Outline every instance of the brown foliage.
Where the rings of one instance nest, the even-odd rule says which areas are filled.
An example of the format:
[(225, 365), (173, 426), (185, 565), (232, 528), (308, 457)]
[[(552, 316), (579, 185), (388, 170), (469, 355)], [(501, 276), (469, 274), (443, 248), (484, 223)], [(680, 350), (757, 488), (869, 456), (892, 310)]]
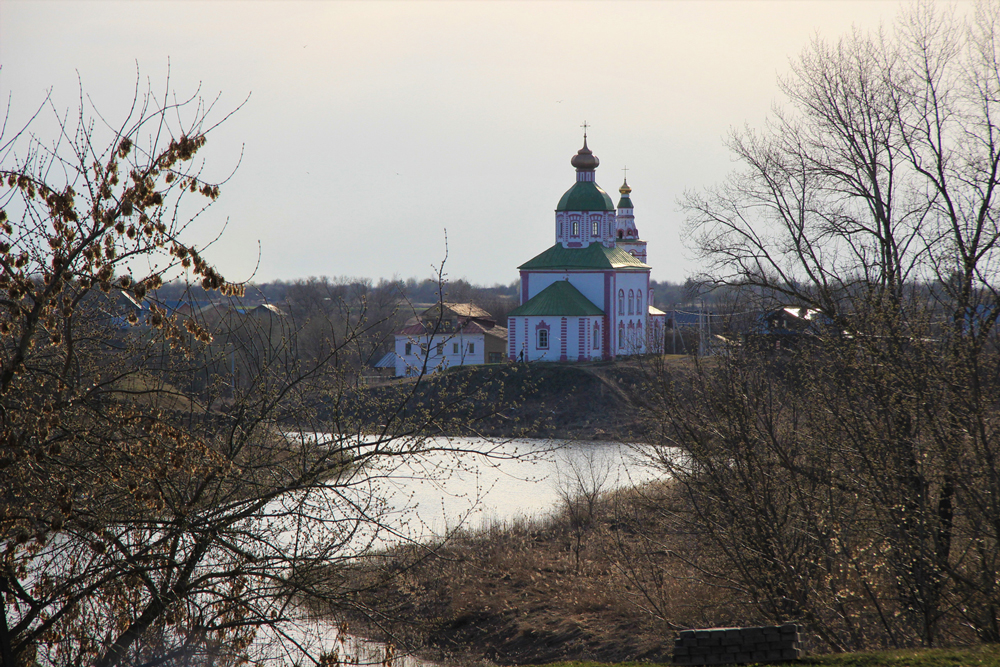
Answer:
[[(183, 236), (187, 197), (214, 201), (221, 191), (195, 162), (210, 131), (207, 108), (197, 98), (170, 104), (147, 92), (117, 129), (97, 130), (82, 107), (76, 128), (55, 113), (61, 134), (51, 147), (25, 131), (0, 144), (0, 172), (7, 187), (0, 196), (0, 575), (0, 660), (4, 665), (57, 664), (242, 664), (276, 650), (315, 650), (282, 632), (301, 618), (292, 595), (316, 596), (306, 575), (320, 564), (343, 563), (365, 555), (390, 527), (380, 485), (401, 463), (443, 448), (423, 434), (451, 430), (441, 423), (468, 413), (461, 406), (482, 400), (479, 388), (456, 386), (404, 417), (402, 408), (418, 387), (363, 411), (354, 407), (357, 352), (372, 349), (371, 336), (383, 323), (364, 308), (315, 349), (300, 350), (297, 320), (267, 307), (246, 312), (237, 301), (243, 286), (227, 282)], [(184, 312), (156, 301), (155, 292), (169, 272), (182, 272), (205, 288), (231, 298), (208, 311)], [(323, 598), (328, 611), (350, 602), (347, 590)]]
[(1000, 182), (998, 130), (997, 2), (982, 2), (966, 21), (925, 2), (906, 9), (892, 32), (854, 33), (833, 44), (815, 39), (780, 82), (788, 106), (777, 109), (765, 130), (734, 132), (729, 144), (742, 169), (719, 187), (687, 198), (693, 236), (706, 261), (706, 280), (785, 304), (816, 309), (831, 323), (826, 334), (800, 338), (795, 352), (768, 354), (736, 347), (730, 357), (686, 377), (661, 375), (657, 391), (644, 394), (661, 437), (659, 463), (683, 485), (700, 519), (693, 525), (726, 553), (725, 568), (705, 573), (741, 589), (748, 600), (773, 620), (802, 620), (833, 649), (1000, 640), (1000, 599), (997, 581), (1000, 541), (998, 404), (997, 287), (1000, 234), (996, 198)]

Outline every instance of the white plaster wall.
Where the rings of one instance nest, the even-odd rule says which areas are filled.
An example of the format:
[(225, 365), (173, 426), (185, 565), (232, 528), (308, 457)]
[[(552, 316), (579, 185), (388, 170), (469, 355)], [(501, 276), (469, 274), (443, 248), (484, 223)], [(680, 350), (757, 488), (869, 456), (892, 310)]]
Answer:
[[(579, 334), (578, 325), (579, 317), (566, 317), (566, 361), (576, 361), (579, 355)], [(557, 337), (561, 339), (562, 335), (561, 330), (563, 317), (559, 317), (560, 332)], [(561, 344), (556, 347), (561, 356)]]
[[(446, 333), (431, 337), (429, 345), (429, 353), (426, 357), (427, 373), (432, 373), (452, 366), (481, 364), (485, 363), (485, 342), (483, 334)], [(411, 369), (411, 374), (420, 371), (425, 361), (425, 355), (421, 352), (420, 345), (428, 339), (424, 336), (414, 336), (396, 335), (395, 350), (397, 356), (396, 367), (396, 377), (407, 375), (407, 369)], [(406, 343), (411, 343), (411, 355), (405, 355)], [(443, 346), (441, 355), (436, 352), (439, 342)], [(468, 351), (471, 343), (475, 351)], [(458, 352), (454, 351), (457, 344)]]
[[(618, 301), (618, 290), (624, 291), (625, 296), (624, 311), (620, 313), (616, 312), (612, 339), (615, 354), (621, 356), (645, 353), (646, 349), (646, 333), (648, 326), (647, 318), (648, 308), (648, 290), (649, 276), (648, 272), (618, 272), (616, 276), (614, 297), (616, 310)], [(642, 308), (633, 308), (633, 315), (628, 315), (628, 295), (630, 288), (634, 293), (638, 290), (642, 290)], [(637, 335), (634, 340), (628, 339), (630, 322), (634, 326), (642, 322), (643, 333), (641, 337)], [(620, 346), (618, 340), (620, 323), (624, 324), (626, 343), (624, 348)]]
[(648, 329), (646, 334), (647, 336), (647, 345), (650, 352), (655, 353), (663, 353), (665, 348), (665, 331), (666, 315), (655, 315), (649, 314), (647, 318)]
[[(514, 342), (512, 355), (508, 344), (508, 358), (512, 361), (520, 361), (520, 351), (525, 350), (524, 361), (559, 361), (561, 356), (561, 317), (511, 317), (508, 322), (509, 340)], [(580, 321), (584, 321), (583, 359), (601, 360), (603, 356), (603, 318), (598, 316), (592, 317), (567, 317), (567, 331), (566, 362), (578, 362), (580, 355), (580, 340), (579, 331)], [(543, 322), (550, 326), (549, 349), (541, 349), (537, 347), (537, 326)], [(595, 323), (599, 325), (598, 348), (593, 348), (593, 328)], [(525, 345), (525, 320), (528, 320), (528, 330), (527, 345)]]
[[(514, 360), (519, 360), (520, 352), (524, 349), (524, 361), (558, 361), (560, 354), (560, 318), (549, 316), (514, 317), (516, 321), (516, 347)], [(549, 325), (549, 344), (547, 349), (538, 348), (537, 326), (542, 323)], [(525, 338), (525, 323), (527, 319), (527, 338)]]
[[(616, 234), (616, 215), (614, 211), (600, 212), (592, 212), (585, 215), (581, 212), (575, 211), (557, 211), (555, 219), (555, 241), (566, 247), (571, 243), (581, 243), (581, 247), (586, 247), (593, 243), (611, 244)], [(572, 236), (572, 223), (575, 219), (579, 225), (579, 233), (577, 237)], [(596, 237), (592, 236), (593, 223), (595, 219), (599, 224), (599, 233)], [(561, 228), (563, 233), (559, 234)]]
[(603, 273), (589, 273), (565, 271), (561, 272), (529, 272), (528, 279), (528, 296), (529, 300), (535, 296), (547, 287), (560, 280), (567, 280), (589, 300), (599, 308), (603, 310), (604, 289), (603, 284)]
[[(586, 328), (584, 357), (590, 359), (601, 359), (603, 354), (603, 318), (597, 317), (584, 318)], [(595, 322), (599, 328), (597, 340), (597, 349), (594, 348), (594, 328)]]
[[(444, 343), (445, 358), (449, 366), (458, 365), (472, 365), (485, 363), (485, 338), (483, 334), (470, 334), (460, 333), (443, 336), (438, 336)], [(458, 353), (454, 352), (457, 344)], [(470, 344), (474, 350), (470, 352)]]

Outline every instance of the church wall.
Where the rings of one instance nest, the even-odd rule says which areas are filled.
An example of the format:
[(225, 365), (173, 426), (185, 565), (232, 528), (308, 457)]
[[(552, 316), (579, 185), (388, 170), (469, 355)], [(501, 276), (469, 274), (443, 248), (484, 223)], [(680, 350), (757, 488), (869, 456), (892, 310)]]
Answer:
[[(648, 272), (622, 272), (616, 272), (614, 290), (614, 312), (612, 337), (614, 353), (617, 356), (646, 353), (646, 349), (649, 276)], [(642, 304), (638, 304), (637, 295), (641, 289), (642, 295)], [(630, 292), (632, 297), (632, 308), (630, 314), (629, 309)]]
[(613, 297), (615, 285), (615, 280), (616, 274), (612, 271), (606, 271), (603, 276), (603, 304), (602, 308), (605, 314), (601, 321), (602, 333), (602, 347), (604, 360), (610, 360), (614, 358), (615, 354), (614, 339), (613, 337), (615, 317), (615, 302)]
[[(575, 248), (586, 247), (592, 243), (611, 244), (616, 232), (616, 213), (612, 211), (589, 212), (577, 211), (564, 212), (556, 211), (556, 242), (561, 244), (565, 247)], [(593, 235), (593, 227), (596, 222), (598, 234)], [(577, 233), (573, 233), (574, 228)]]
[(603, 317), (587, 317), (578, 319), (578, 337), (580, 345), (580, 350), (577, 360), (581, 361), (590, 360), (599, 360), (603, 358), (605, 350), (603, 341), (605, 324)]
[(645, 264), (647, 260), (646, 242), (641, 240), (635, 239), (637, 240), (620, 240), (616, 242), (616, 246), (632, 255)]
[[(522, 304), (558, 280), (568, 280), (589, 300), (605, 312), (605, 317), (592, 319), (600, 321), (600, 358), (609, 359), (619, 356), (644, 353), (648, 350), (649, 326), (647, 311), (650, 298), (648, 271), (575, 272), (571, 271), (547, 272), (522, 271)], [(523, 348), (526, 360), (569, 361), (593, 357), (592, 351), (585, 342), (582, 348), (578, 332), (579, 318), (571, 318), (566, 336), (566, 351), (562, 350), (562, 323), (559, 317), (547, 316), (546, 324), (554, 328), (550, 334), (552, 341), (560, 340), (560, 347), (544, 349), (533, 347), (534, 327), (540, 323), (539, 318), (530, 318), (530, 332), (522, 331), (525, 318), (513, 318), (520, 322), (509, 327), (513, 333), (508, 345), (508, 357), (517, 361)], [(584, 338), (592, 341), (593, 331), (587, 328)], [(618, 290), (622, 290), (622, 307), (619, 311)], [(632, 296), (632, 313), (629, 312), (629, 292)], [(620, 331), (624, 332), (622, 344), (618, 340)], [(639, 291), (642, 295), (642, 303), (637, 302)], [(529, 346), (523, 347), (526, 339)]]
[(649, 314), (647, 320), (647, 348), (650, 353), (663, 354), (665, 350), (666, 314), (655, 315)]
[(598, 307), (603, 309), (604, 294), (603, 277), (603, 272), (581, 272), (562, 271), (558, 272), (522, 272), (522, 286), (524, 282), (523, 274), (529, 274), (528, 279), (527, 297), (522, 303), (532, 298), (552, 284), (560, 280), (567, 280), (589, 300)]
[[(512, 361), (534, 362), (538, 361), (557, 362), (572, 362), (603, 358), (604, 352), (603, 340), (605, 336), (603, 318), (599, 316), (574, 317), (548, 316), (530, 316), (528, 317), (511, 317), (508, 321), (508, 358)], [(593, 347), (595, 324), (597, 329), (598, 348)]]

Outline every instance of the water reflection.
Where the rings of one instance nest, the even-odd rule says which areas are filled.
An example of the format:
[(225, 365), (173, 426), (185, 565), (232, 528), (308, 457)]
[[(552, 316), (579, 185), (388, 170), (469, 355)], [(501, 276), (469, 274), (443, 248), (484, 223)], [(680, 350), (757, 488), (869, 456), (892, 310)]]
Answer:
[[(603, 488), (607, 490), (649, 481), (655, 473), (640, 461), (634, 449), (617, 443), (543, 440), (518, 440), (502, 446), (510, 456), (486, 458), (476, 455), (462, 456), (459, 461), (442, 452), (430, 462), (449, 472), (427, 479), (427, 462), (408, 464), (386, 481), (387, 501), (398, 510), (411, 509), (418, 522), (423, 537), (440, 536), (459, 526), (477, 528), (485, 522), (503, 522), (522, 517), (529, 518), (547, 516), (559, 503), (559, 485), (571, 484), (578, 474), (606, 471)], [(481, 447), (481, 442), (468, 439), (451, 439), (440, 443), (442, 447), (452, 446), (460, 450), (471, 451)]]

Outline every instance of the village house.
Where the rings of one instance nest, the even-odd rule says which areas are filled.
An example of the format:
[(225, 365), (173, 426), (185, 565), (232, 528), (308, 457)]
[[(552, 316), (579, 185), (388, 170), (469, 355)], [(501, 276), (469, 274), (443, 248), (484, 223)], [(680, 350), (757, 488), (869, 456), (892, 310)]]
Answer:
[(397, 377), (418, 375), (436, 372), (453, 366), (503, 362), (506, 349), (507, 329), (497, 325), (488, 312), (470, 303), (455, 303), (445, 302), (429, 308), (417, 315), (401, 330), (395, 334), (395, 373)]

